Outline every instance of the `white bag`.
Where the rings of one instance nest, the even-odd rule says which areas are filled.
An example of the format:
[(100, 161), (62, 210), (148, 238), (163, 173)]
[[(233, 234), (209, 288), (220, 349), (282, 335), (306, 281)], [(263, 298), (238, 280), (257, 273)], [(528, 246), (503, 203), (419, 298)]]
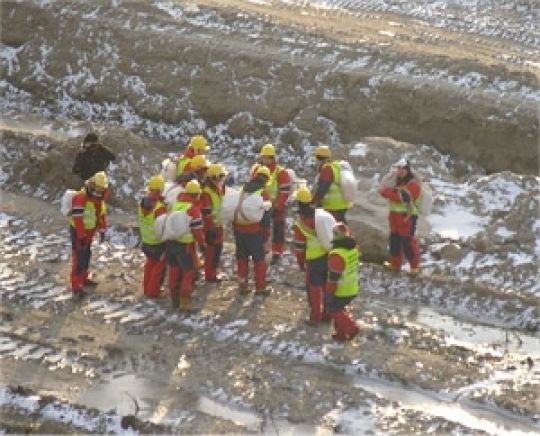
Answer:
[(315, 231), (318, 239), (321, 244), (325, 250), (329, 251), (332, 247), (333, 233), (333, 228), (337, 222), (333, 216), (328, 212), (323, 209), (317, 208), (315, 211)]
[(177, 165), (172, 159), (168, 158), (162, 161), (162, 168), (161, 173), (164, 178), (166, 182), (172, 182), (174, 181), (176, 177), (176, 173)]
[[(261, 220), (265, 211), (271, 207), (271, 203), (264, 201), (261, 195), (257, 194), (244, 194), (242, 203), (239, 209), (238, 218), (243, 221), (250, 222), (257, 222)], [(240, 199), (243, 193), (228, 187), (223, 197), (221, 207), (221, 218), (223, 222), (229, 222), (234, 220), (236, 210), (239, 205)]]
[(356, 199), (358, 190), (358, 183), (355, 177), (351, 166), (349, 162), (342, 160), (339, 161), (340, 167), (340, 186), (343, 196), (346, 201), (350, 203), (354, 203)]
[(433, 194), (432, 190), (430, 186), (427, 182), (423, 181), (420, 184), (421, 188), (420, 197), (418, 203), (418, 213), (423, 216), (427, 216), (431, 214), (433, 199)]
[(154, 231), (157, 237), (158, 237), (163, 241), (176, 239), (185, 235), (190, 229), (191, 218), (189, 216), (185, 211), (175, 211), (159, 216), (154, 223)]
[(224, 195), (222, 199), (221, 208), (221, 218), (222, 222), (231, 222), (234, 217), (234, 212), (238, 204), (240, 192), (236, 189), (230, 187), (226, 187)]
[(72, 206), (72, 202), (73, 198), (77, 191), (76, 191), (69, 189), (67, 190), (66, 190), (61, 199), (61, 205), (60, 210), (63, 216), (70, 216), (71, 214)]
[(163, 194), (164, 201), (167, 206), (172, 206), (177, 200), (178, 195), (184, 191), (184, 189), (181, 185), (171, 182), (166, 182), (164, 187)]

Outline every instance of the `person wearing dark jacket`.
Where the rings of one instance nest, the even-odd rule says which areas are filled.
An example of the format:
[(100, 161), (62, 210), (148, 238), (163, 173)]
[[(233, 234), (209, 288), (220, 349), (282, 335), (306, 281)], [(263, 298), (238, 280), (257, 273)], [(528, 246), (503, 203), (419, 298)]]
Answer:
[(110, 162), (114, 161), (116, 159), (116, 155), (107, 147), (100, 143), (98, 136), (94, 133), (89, 133), (84, 138), (80, 149), (77, 153), (73, 167), (72, 172), (80, 177), (84, 182), (95, 174), (102, 171), (107, 171)]
[(359, 332), (359, 328), (349, 312), (346, 308), (359, 293), (359, 280), (358, 269), (360, 257), (360, 249), (347, 226), (339, 221), (333, 228), (334, 238), (332, 242), (332, 247), (328, 255), (328, 273), (325, 288), (325, 308), (334, 322), (335, 333), (331, 337), (337, 341), (342, 342), (352, 340)]

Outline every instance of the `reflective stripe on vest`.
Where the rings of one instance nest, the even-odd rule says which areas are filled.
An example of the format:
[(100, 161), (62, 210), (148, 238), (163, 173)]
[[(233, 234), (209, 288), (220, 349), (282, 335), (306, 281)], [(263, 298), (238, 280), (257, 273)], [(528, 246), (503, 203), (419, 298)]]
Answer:
[(306, 226), (298, 219), (295, 224), (296, 224), (298, 228), (306, 238), (306, 260), (311, 260), (316, 259), (327, 254), (327, 251), (324, 249), (316, 235), (315, 231), (311, 229)]
[(156, 201), (156, 203), (154, 207), (150, 213), (146, 215), (143, 214), (143, 210), (141, 206), (139, 206), (138, 211), (138, 218), (140, 229), (142, 243), (149, 245), (157, 245), (161, 243), (160, 238), (155, 234), (154, 229), (154, 224), (156, 220), (155, 214), (156, 210), (166, 205), (160, 201)]
[(265, 189), (269, 196), (272, 202), (277, 198), (278, 194), (278, 177), (279, 173), (284, 169), (278, 165), (274, 170), (271, 174), (270, 178), (267, 185), (266, 185)]
[(340, 184), (341, 180), (341, 176), (340, 165), (338, 161), (333, 161), (325, 165), (330, 165), (333, 173), (333, 180), (327, 193), (324, 197), (321, 202), (323, 209), (328, 210), (341, 210), (348, 209), (351, 205), (344, 198), (342, 193)]
[(350, 297), (355, 296), (358, 294), (360, 286), (359, 287), (358, 267), (360, 255), (358, 250), (356, 247), (352, 249), (338, 248), (334, 248), (330, 250), (330, 255), (335, 254), (339, 255), (345, 261), (345, 267), (337, 286), (335, 295), (339, 297)]
[[(88, 199), (85, 203), (82, 219), (83, 219), (84, 229), (87, 230), (92, 230), (96, 228), (97, 224), (97, 219), (95, 206), (93, 202)], [(101, 216), (105, 215), (106, 206), (103, 201), (101, 211)], [(70, 220), (72, 226), (75, 227), (73, 217)]]
[(418, 215), (418, 207), (420, 195), (417, 200), (413, 201), (411, 204), (411, 210), (409, 210), (409, 206), (407, 203), (401, 202), (389, 201), (389, 209), (391, 212), (407, 214), (408, 213), (415, 216)]
[(186, 156), (183, 156), (179, 159), (176, 170), (176, 174), (177, 176), (183, 173), (187, 165), (191, 162), (192, 158), (190, 158)]
[(202, 191), (209, 194), (211, 199), (211, 213), (213, 217), (214, 223), (216, 227), (222, 227), (221, 212), (222, 196), (209, 186), (206, 186)]
[[(192, 206), (192, 203), (179, 201), (181, 202), (175, 202), (172, 207), (172, 212), (178, 211), (182, 211), (186, 213), (187, 214), (189, 210)], [(179, 238), (176, 238), (176, 241), (182, 243), (191, 243), (195, 241), (194, 237), (190, 229), (189, 228), (188, 232)]]

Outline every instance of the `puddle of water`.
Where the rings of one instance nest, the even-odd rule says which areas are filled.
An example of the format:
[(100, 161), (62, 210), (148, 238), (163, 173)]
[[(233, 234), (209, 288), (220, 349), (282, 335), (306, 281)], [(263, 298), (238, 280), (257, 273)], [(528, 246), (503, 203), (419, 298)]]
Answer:
[(355, 386), (390, 400), (399, 402), (402, 408), (413, 410), (442, 418), (451, 422), (459, 423), (471, 429), (484, 431), (488, 434), (505, 436), (516, 435), (538, 435), (540, 429), (508, 412), (471, 401), (454, 402), (436, 394), (409, 389), (405, 389), (400, 386), (384, 381), (362, 376), (354, 376), (354, 382)]
[(119, 414), (133, 414), (139, 406), (138, 418), (155, 422), (172, 425), (190, 418), (190, 413), (186, 411), (186, 402), (196, 411), (215, 417), (231, 421), (252, 431), (262, 430), (265, 425), (272, 434), (288, 435), (292, 436), (305, 434), (324, 436), (333, 434), (329, 429), (301, 424), (294, 424), (284, 421), (268, 419), (265, 424), (264, 417), (259, 414), (234, 406), (219, 402), (204, 396), (195, 396), (194, 401), (188, 398), (191, 394), (180, 391), (164, 382), (130, 374), (116, 377), (95, 385), (80, 395), (76, 402), (87, 407), (95, 408), (103, 412), (114, 410)]
[(417, 324), (434, 330), (443, 332), (445, 335), (453, 338), (453, 343), (460, 342), (465, 345), (470, 344), (477, 346), (482, 345), (495, 347), (500, 351), (504, 350), (519, 356), (526, 356), (536, 359), (540, 359), (540, 337), (531, 336), (520, 332), (516, 334), (503, 327), (499, 327), (487, 326), (461, 320), (449, 315), (442, 314), (428, 308), (407, 306), (393, 306), (378, 302), (373, 301), (372, 304), (380, 307), (384, 307), (392, 311), (399, 311), (409, 324)]

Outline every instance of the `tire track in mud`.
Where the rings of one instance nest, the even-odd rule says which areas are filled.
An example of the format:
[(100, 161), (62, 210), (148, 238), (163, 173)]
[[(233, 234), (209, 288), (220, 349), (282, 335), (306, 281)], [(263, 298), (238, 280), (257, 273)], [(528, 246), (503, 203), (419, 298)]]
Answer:
[[(69, 249), (67, 234), (44, 235), (31, 231), (22, 231), (16, 226), (2, 229), (6, 242), (0, 250), (0, 255), (5, 254), (1, 270), (0, 298), (10, 305), (29, 307), (38, 310), (64, 314), (68, 317), (75, 313), (81, 313), (90, 318), (125, 330), (133, 335), (150, 336), (170, 336), (180, 341), (189, 340), (195, 332), (202, 347), (217, 352), (224, 347), (235, 347), (247, 353), (309, 364), (320, 364), (333, 368), (347, 368), (351, 372), (393, 379), (397, 374), (390, 368), (378, 368), (373, 364), (358, 360), (359, 348), (336, 346), (330, 342), (327, 333), (320, 330), (308, 333), (291, 318), (286, 318), (269, 330), (255, 322), (246, 312), (254, 308), (263, 311), (268, 304), (287, 304), (291, 299), (303, 301), (303, 292), (285, 289), (298, 285), (298, 274), (291, 276), (286, 266), (279, 267), (271, 274), (280, 290), (266, 301), (256, 297), (238, 300), (233, 284), (225, 282), (225, 293), (219, 298), (230, 300), (229, 317), (221, 307), (205, 307), (198, 314), (184, 315), (170, 309), (168, 301), (139, 300), (129, 289), (136, 280), (130, 273), (116, 271), (108, 275), (118, 278), (119, 287), (107, 295), (93, 294), (86, 300), (75, 303), (66, 287), (57, 283), (58, 261), (69, 261), (65, 253)], [(3, 315), (5, 323), (0, 332), (0, 359), (8, 358), (32, 361), (47, 365), (49, 370), (67, 369), (84, 377), (101, 377), (116, 371), (144, 371), (155, 365), (155, 361), (144, 356), (127, 356), (125, 352), (111, 347), (104, 347), (99, 354), (78, 353), (70, 346), (88, 339), (81, 335), (77, 339), (62, 337), (60, 342), (50, 343), (50, 337), (40, 336), (39, 328), (21, 328), (13, 324), (13, 317), (5, 307)], [(498, 348), (487, 347), (482, 351), (445, 342), (444, 332), (435, 332), (406, 321), (398, 311), (387, 307), (382, 312), (367, 302), (362, 307), (363, 334), (366, 340), (378, 344), (381, 348), (392, 347), (428, 348), (434, 353), (462, 355), (471, 365), (466, 375), (455, 374), (454, 387), (463, 393), (471, 384), (467, 379), (491, 367), (487, 372), (513, 363), (511, 358), (501, 357)], [(400, 297), (406, 288), (414, 287), (416, 294), (411, 300), (424, 304), (452, 307), (451, 297), (464, 292), (451, 282), (434, 285), (406, 277), (389, 277), (372, 266), (365, 265), (364, 269), (369, 277), (366, 285), (376, 297)], [(110, 247), (98, 248), (94, 256), (94, 264), (100, 272), (112, 258), (130, 272), (139, 271), (141, 258), (130, 250), (118, 246), (109, 252)], [(213, 291), (203, 287), (201, 299), (209, 298)], [(420, 380), (409, 373), (407, 382), (415, 384)], [(471, 297), (467, 304), (473, 305), (473, 310), (482, 311), (481, 305), (475, 307)], [(421, 370), (429, 375), (433, 369), (428, 365)], [(19, 265), (24, 265), (24, 271), (17, 270)], [(438, 287), (439, 293), (433, 294), (434, 287)], [(230, 258), (225, 262), (231, 264)]]

